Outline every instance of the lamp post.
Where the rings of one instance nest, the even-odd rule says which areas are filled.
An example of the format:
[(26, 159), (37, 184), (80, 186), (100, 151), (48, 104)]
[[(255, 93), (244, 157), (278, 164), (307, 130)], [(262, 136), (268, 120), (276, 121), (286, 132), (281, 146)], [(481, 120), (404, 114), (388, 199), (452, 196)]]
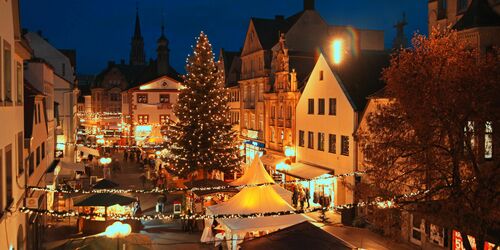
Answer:
[(109, 238), (116, 238), (117, 240), (117, 250), (120, 250), (120, 238), (123, 238), (131, 234), (131, 226), (128, 224), (124, 224), (118, 221), (116, 221), (111, 225), (106, 228), (105, 232), (103, 232), (104, 235)]

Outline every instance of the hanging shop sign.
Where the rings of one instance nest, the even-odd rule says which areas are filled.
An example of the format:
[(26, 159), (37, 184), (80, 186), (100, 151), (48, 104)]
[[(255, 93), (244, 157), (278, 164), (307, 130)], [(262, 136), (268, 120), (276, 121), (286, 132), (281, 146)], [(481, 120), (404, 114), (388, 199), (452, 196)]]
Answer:
[[(452, 249), (455, 250), (465, 250), (465, 249), (461, 233), (459, 231), (453, 230), (453, 235), (452, 244), (453, 242)], [(469, 235), (468, 236), (468, 237), (472, 250), (480, 250), (476, 248), (475, 238)], [(495, 246), (494, 244), (487, 242), (485, 242), (484, 246), (484, 250), (493, 250)]]

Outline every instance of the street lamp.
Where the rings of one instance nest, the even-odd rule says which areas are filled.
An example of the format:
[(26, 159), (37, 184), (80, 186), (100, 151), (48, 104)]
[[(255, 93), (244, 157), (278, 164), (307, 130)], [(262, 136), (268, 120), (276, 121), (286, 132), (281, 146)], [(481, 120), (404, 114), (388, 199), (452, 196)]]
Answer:
[(120, 238), (123, 238), (131, 234), (131, 226), (128, 224), (124, 224), (118, 221), (116, 221), (111, 225), (106, 228), (105, 232), (103, 232), (104, 235), (109, 238), (116, 238), (117, 240), (117, 250), (121, 249), (120, 248), (120, 241), (119, 243)]
[(334, 64), (340, 64), (341, 60), (342, 62), (343, 52), (343, 40), (341, 39), (338, 39), (334, 40), (332, 45), (333, 47), (333, 60)]

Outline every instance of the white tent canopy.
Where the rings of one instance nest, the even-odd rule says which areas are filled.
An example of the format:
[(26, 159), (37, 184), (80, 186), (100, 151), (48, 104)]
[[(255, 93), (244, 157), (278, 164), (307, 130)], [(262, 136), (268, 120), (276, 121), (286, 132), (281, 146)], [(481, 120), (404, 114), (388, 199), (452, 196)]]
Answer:
[(93, 148), (91, 148), (84, 146), (78, 146), (78, 150), (84, 153), (89, 155), (93, 155), (99, 157), (100, 155), (98, 150)]
[[(247, 214), (292, 211), (296, 210), (279, 194), (289, 192), (275, 184), (262, 186), (248, 187), (243, 188), (240, 192), (227, 201), (207, 208), (207, 214), (221, 215), (228, 214)], [(234, 239), (243, 240), (246, 233), (254, 231), (272, 231), (288, 227), (305, 221), (309, 219), (307, 216), (300, 214), (291, 214), (282, 216), (270, 216), (255, 218), (244, 218), (216, 219), (225, 230), (227, 239)], [(269, 183), (274, 183), (274, 181), (264, 168), (258, 156), (256, 156), (251, 165), (240, 179), (235, 181), (230, 185), (245, 185)], [(209, 242), (213, 237), (211, 234), (211, 226), (213, 221), (205, 220), (205, 228), (201, 240), (203, 242)], [(231, 241), (233, 249), (236, 245), (236, 240)]]

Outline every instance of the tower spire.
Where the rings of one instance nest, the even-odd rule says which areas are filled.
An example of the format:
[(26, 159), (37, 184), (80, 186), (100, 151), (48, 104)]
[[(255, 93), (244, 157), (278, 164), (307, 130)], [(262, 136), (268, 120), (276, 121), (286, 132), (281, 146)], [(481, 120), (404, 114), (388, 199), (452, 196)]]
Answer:
[(144, 65), (145, 63), (145, 58), (144, 43), (140, 28), (140, 21), (138, 8), (136, 5), (136, 16), (134, 34), (131, 40), (130, 62), (131, 65)]

